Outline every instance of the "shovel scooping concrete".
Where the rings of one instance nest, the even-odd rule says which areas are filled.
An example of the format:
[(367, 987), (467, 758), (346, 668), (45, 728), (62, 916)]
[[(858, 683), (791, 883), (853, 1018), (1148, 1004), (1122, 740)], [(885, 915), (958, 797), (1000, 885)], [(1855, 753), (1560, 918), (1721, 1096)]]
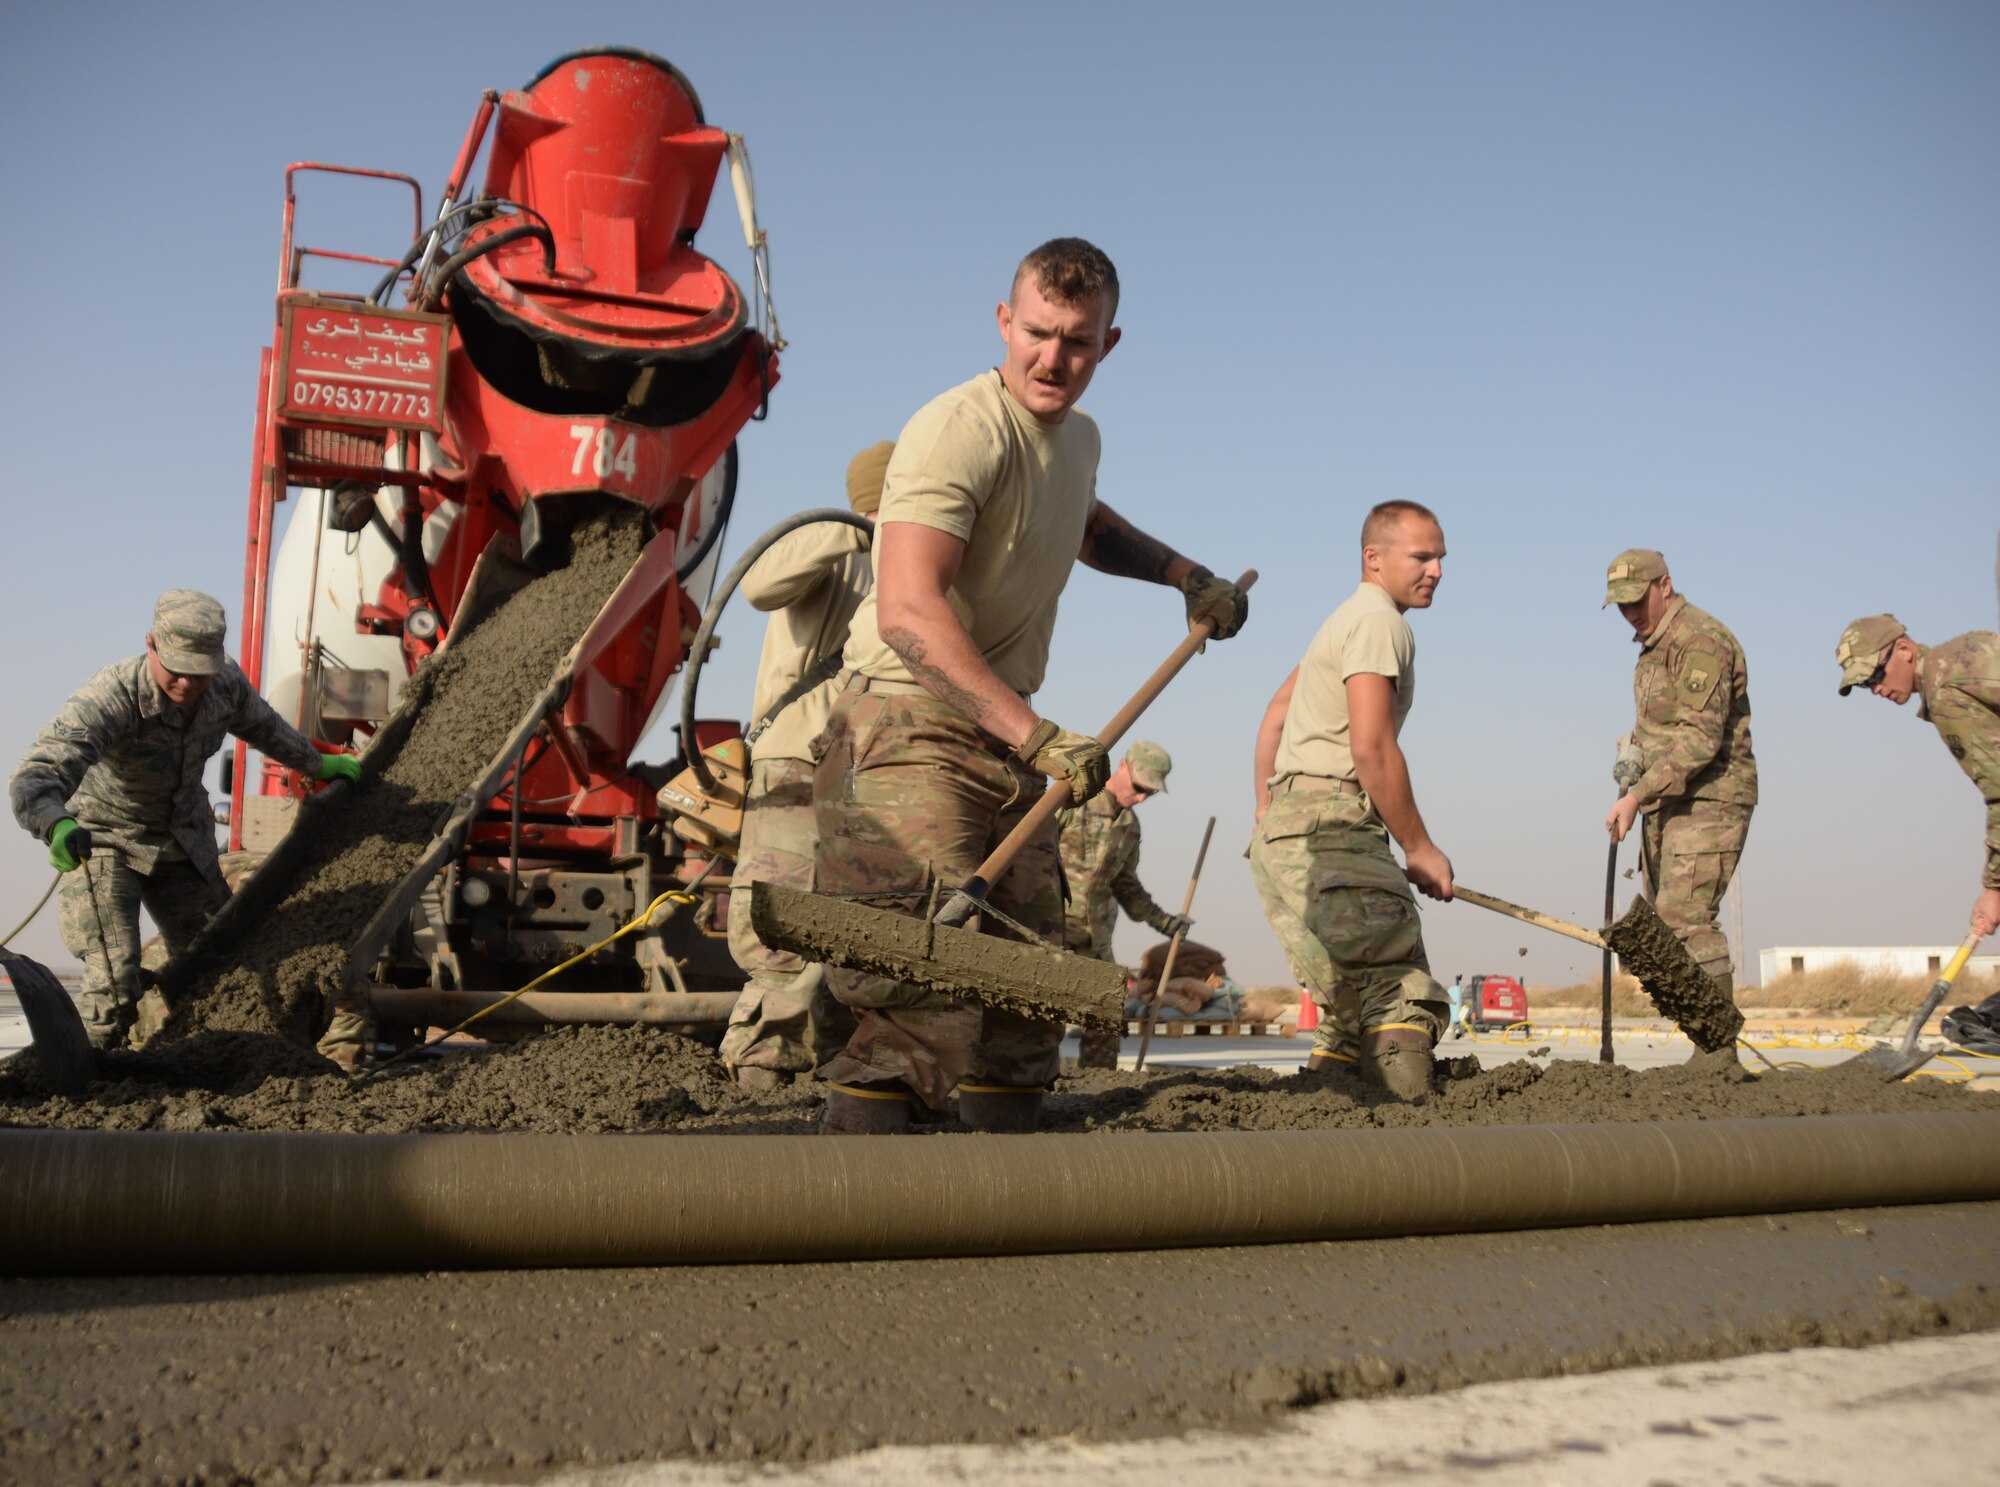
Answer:
[[(1035, 806), (936, 912), (920, 918), (762, 882), (750, 884), (750, 922), (762, 943), (824, 963), (888, 977), (1037, 1018), (1071, 1021), (1095, 1029), (1122, 1030), (1125, 974), (1118, 965), (1038, 945), (1006, 940), (963, 927), (1016, 856), (1072, 797), (1067, 782), (1055, 779)], [(1211, 635), (1212, 622), (1202, 622), (1177, 647), (1097, 736), (1108, 752)], [(1246, 591), (1256, 582), (1257, 572), (1248, 569), (1236, 582)]]
[(80, 1095), (96, 1076), (97, 1060), (76, 1007), (56, 977), (37, 961), (11, 952), (0, 951), (0, 968), (4, 968), (28, 1024), (37, 1061), (39, 1081), (58, 1096)]
[(1454, 898), (1616, 953), (1662, 1014), (1675, 1023), (1703, 1053), (1732, 1047), (1744, 1023), (1740, 1010), (1723, 996), (1644, 897), (1636, 898), (1624, 916), (1599, 933), (1455, 884)]
[(1935, 982), (1912, 1018), (1900, 1045), (1880, 1045), (1842, 1063), (1838, 1068), (1867, 1070), (1890, 1082), (1900, 1081), (1923, 1066), (1932, 1056), (1932, 1052), (1916, 1047), (1924, 1023), (1940, 1004), (1983, 936), (1976, 928), (1967, 936)]

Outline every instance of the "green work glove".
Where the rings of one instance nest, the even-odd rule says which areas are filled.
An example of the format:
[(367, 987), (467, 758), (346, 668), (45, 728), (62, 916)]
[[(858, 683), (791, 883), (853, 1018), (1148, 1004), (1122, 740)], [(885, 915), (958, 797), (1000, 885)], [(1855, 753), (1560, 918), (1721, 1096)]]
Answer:
[(1151, 925), (1157, 932), (1170, 938), (1178, 934), (1184, 937), (1190, 933), (1194, 922), (1191, 917), (1179, 914), (1162, 911), (1157, 920)]
[(361, 769), (359, 757), (350, 753), (321, 754), (317, 777), (322, 781), (345, 780), (351, 782), (359, 782)]
[(49, 861), (60, 873), (67, 873), (74, 870), (91, 856), (92, 838), (89, 831), (81, 827), (75, 819), (66, 817), (59, 821), (51, 832), (49, 840)]
[(1103, 789), (1109, 774), (1109, 761), (1104, 747), (1095, 739), (1065, 730), (1047, 719), (1040, 719), (1023, 743), (1012, 751), (1013, 756), (1037, 771), (1052, 778), (1060, 777), (1068, 783), (1074, 804), (1082, 804)]
[(1184, 596), (1188, 622), (1191, 630), (1203, 620), (1213, 620), (1214, 628), (1211, 638), (1226, 639), (1238, 632), (1247, 619), (1248, 595), (1233, 582), (1219, 578), (1205, 567), (1196, 566), (1185, 575), (1178, 585)]

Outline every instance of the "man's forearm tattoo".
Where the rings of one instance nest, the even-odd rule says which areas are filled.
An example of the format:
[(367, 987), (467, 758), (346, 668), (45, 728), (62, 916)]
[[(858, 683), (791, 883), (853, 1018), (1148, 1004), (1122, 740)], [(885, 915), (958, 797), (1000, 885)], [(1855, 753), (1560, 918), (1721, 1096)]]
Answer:
[(1092, 565), (1109, 574), (1164, 583), (1167, 568), (1178, 555), (1164, 543), (1132, 527), (1121, 518), (1108, 513), (1101, 506), (1093, 511), (1087, 530)]
[(933, 694), (976, 724), (981, 721), (988, 708), (985, 700), (958, 684), (940, 667), (927, 661), (927, 645), (921, 637), (907, 627), (892, 627), (881, 631), (881, 638), (902, 660), (914, 679)]

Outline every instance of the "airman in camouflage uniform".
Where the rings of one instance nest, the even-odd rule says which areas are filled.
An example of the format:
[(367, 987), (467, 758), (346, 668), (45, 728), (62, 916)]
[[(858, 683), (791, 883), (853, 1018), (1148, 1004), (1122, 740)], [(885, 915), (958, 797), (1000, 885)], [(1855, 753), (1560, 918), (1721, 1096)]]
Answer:
[[(729, 943), (732, 956), (749, 979), (734, 1008), (719, 1052), (738, 1082), (750, 1088), (771, 1088), (809, 1074), (853, 1033), (854, 1019), (830, 994), (824, 967), (761, 944), (747, 912), (749, 884), (759, 881), (811, 890), (818, 835), (812, 796), (814, 766), (810, 747), (827, 722), (837, 690), (832, 676), (786, 704), (783, 698), (831, 658), (836, 666), (854, 613), (872, 583), (867, 536), (853, 526), (815, 522), (779, 539), (745, 574), (741, 590), (755, 608), (769, 612), (753, 701), (751, 775), (732, 885)], [(850, 506), (864, 516), (876, 511), (892, 445), (885, 440), (854, 456), (846, 473)]]
[[(840, 695), (818, 745), (814, 795), (819, 829), (815, 892), (871, 895), (879, 906), (921, 915), (931, 883), (959, 887), (1029, 809), (1052, 776), (1081, 804), (1101, 789), (1110, 767), (1102, 744), (1037, 714), (1028, 700), (1043, 682), (1059, 599), (1074, 564), (1180, 589), (1190, 625), (1212, 623), (1215, 639), (1236, 633), (1248, 613), (1244, 592), (1131, 525), (1096, 496), (1099, 430), (1076, 405), (1116, 341), (1117, 273), (1102, 251), (1077, 238), (1055, 238), (1022, 259), (995, 320), (1004, 344), (1002, 365), (934, 398), (903, 427), (885, 479), (873, 555), (876, 584), (852, 622)], [(820, 1130), (830, 1134), (885, 1134), (909, 1129), (913, 1100), (936, 1112), (958, 1091), (957, 1119), (976, 1130), (1029, 1131), (1037, 1126), (1046, 1086), (1058, 1073), (1062, 1024), (1010, 1015), (933, 989), (840, 970), (828, 972), (835, 996), (857, 1014), (856, 1034), (820, 1071), (831, 1086)], [(1064, 925), (1054, 829), (1030, 841), (991, 887), (988, 901), (1029, 932), (1054, 941)], [(987, 914), (986, 931), (1012, 934)]]
[(1641, 649), (1634, 676), (1636, 722), (1613, 776), (1626, 788), (1605, 823), (1620, 842), (1643, 812), (1642, 858), (1655, 909), (1726, 998), (1734, 994), (1729, 944), (1716, 922), (1723, 896), (1738, 865), (1759, 791), (1752, 748), (1746, 662), (1738, 641), (1726, 626), (1676, 593), (1664, 556), (1654, 550), (1632, 549), (1618, 555), (1608, 568), (1605, 605), (1618, 604)]
[[(1258, 734), (1254, 765), (1258, 820), (1248, 855), (1262, 906), (1290, 964), (1322, 1013), (1308, 1071), (1348, 1068), (1403, 1099), (1424, 1099), (1432, 1084), (1435, 1043), (1449, 1024), (1448, 998), (1431, 974), (1412, 886), (1445, 902), (1453, 893), (1452, 864), (1428, 835), (1398, 738), (1416, 696), (1416, 642), (1406, 612), (1430, 607), (1440, 579), (1445, 540), (1434, 512), (1412, 501), (1389, 501), (1370, 510), (1362, 531), (1363, 581), (1318, 629), (1301, 661), (1271, 700)], [(1397, 864), (1391, 837), (1404, 848), (1405, 864)]]
[(223, 651), (226, 618), (218, 601), (191, 590), (170, 590), (158, 600), (145, 653), (104, 667), (61, 708), (20, 763), (10, 781), (11, 808), (22, 827), (50, 846), (50, 861), (65, 874), (59, 897), (60, 931), (65, 945), (85, 967), (79, 1005), (92, 1041), (101, 1048), (121, 1044), (134, 1020), (140, 993), (139, 908), (150, 911), (172, 953), (179, 953), (227, 897), (218, 863), (213, 814), (201, 773), (229, 733), (284, 765), (323, 777), (352, 776), (352, 756), (324, 756), (273, 712)]
[[(1136, 873), (1140, 852), (1140, 826), (1134, 808), (1151, 795), (1164, 790), (1172, 760), (1159, 744), (1135, 741), (1101, 793), (1081, 806), (1068, 806), (1058, 813), (1059, 849), (1067, 898), (1063, 943), (1069, 951), (1108, 961), (1113, 960), (1113, 937), (1118, 909), (1168, 938), (1191, 927), (1191, 920), (1160, 907), (1141, 884)], [(1081, 1036), (1078, 1067), (1115, 1068), (1122, 1040), (1116, 1032), (1085, 1031)]]
[(1885, 614), (1858, 619), (1843, 630), (1836, 656), (1842, 668), (1841, 696), (1858, 686), (1901, 706), (1913, 695), (1921, 697), (1919, 716), (1933, 724), (1946, 746), (1978, 788), (1986, 803), (1985, 857), (1979, 892), (1969, 922), (1983, 937), (2000, 929), (2000, 632), (1972, 631), (1930, 648), (1916, 643), (1895, 616)]

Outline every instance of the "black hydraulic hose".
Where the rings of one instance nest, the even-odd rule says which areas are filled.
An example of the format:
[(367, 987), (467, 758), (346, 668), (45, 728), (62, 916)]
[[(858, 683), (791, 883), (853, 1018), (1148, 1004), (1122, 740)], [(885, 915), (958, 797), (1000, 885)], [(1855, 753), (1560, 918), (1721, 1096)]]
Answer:
[(718, 785), (695, 743), (696, 694), (699, 675), (722, 610), (752, 565), (776, 542), (807, 525), (823, 522), (847, 524), (869, 535), (872, 544), (873, 524), (861, 515), (841, 508), (820, 508), (799, 513), (780, 522), (756, 539), (737, 560), (711, 597), (691, 646), (683, 686), (681, 729), (682, 750), (702, 787), (713, 792)]
[(739, 457), (737, 444), (732, 440), (724, 455), (724, 482), (717, 513), (698, 543), (695, 552), (676, 566), (676, 580), (684, 584), (700, 566), (720, 539), (732, 514), (738, 486)]
[(456, 217), (490, 206), (490, 202), (475, 200), (460, 203), (415, 237), (396, 266), (388, 271), (376, 284), (369, 294), (369, 302), (378, 305), (383, 303), (401, 275), (415, 267), (432, 238)]
[(414, 267), (433, 238), (457, 218), (470, 214), (476, 219), (467, 225), (443, 234), (445, 239), (469, 230), (481, 222), (502, 214), (502, 209), (510, 208), (548, 227), (548, 220), (537, 209), (503, 198), (482, 197), (458, 203), (417, 235), (398, 263), (370, 290), (369, 303), (382, 304), (402, 274)]
[(446, 284), (461, 270), (476, 259), (510, 243), (530, 236), (542, 243), (545, 271), (551, 275), (555, 272), (555, 242), (549, 229), (537, 223), (523, 222), (497, 231), (455, 252), (434, 271), (430, 286), (421, 297), (420, 309), (433, 309)]

